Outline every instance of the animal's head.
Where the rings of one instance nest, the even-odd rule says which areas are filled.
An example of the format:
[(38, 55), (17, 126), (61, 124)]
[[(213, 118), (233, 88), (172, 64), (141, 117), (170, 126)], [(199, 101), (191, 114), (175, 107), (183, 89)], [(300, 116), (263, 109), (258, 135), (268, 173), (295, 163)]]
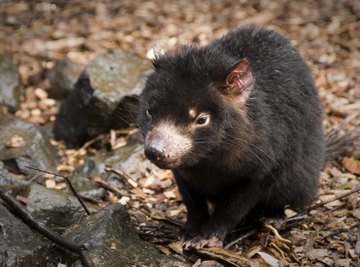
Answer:
[(154, 72), (148, 77), (146, 85), (140, 97), (140, 111), (139, 124), (145, 139), (145, 156), (161, 168), (169, 169), (192, 166), (202, 160), (212, 160), (213, 152), (224, 146), (231, 146), (231, 130), (235, 124), (246, 123), (245, 105), (254, 85), (254, 79), (251, 71), (250, 62), (245, 58), (234, 63), (231, 67), (216, 66), (212, 70), (213, 62), (206, 62), (206, 57), (201, 56), (202, 50), (189, 47), (174, 54), (169, 54), (154, 60)]

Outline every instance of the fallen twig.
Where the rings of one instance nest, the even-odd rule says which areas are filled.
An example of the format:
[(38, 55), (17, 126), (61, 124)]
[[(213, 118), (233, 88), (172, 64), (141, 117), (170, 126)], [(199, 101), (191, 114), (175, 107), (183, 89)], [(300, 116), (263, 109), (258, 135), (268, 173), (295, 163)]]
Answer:
[(318, 207), (322, 206), (326, 204), (337, 200), (345, 197), (355, 193), (360, 192), (360, 186), (354, 189), (347, 192), (339, 195), (329, 200), (316, 204), (313, 205), (308, 208), (308, 211), (312, 210)]
[(127, 182), (127, 184), (134, 188), (138, 186), (137, 184), (127, 173), (120, 169), (117, 169), (115, 170), (108, 166), (107, 166), (105, 170), (108, 172), (111, 172), (119, 176)]
[(268, 224), (265, 224), (265, 228), (266, 228), (272, 232), (275, 236), (278, 239), (282, 242), (290, 244), (292, 244), (292, 242), (291, 241), (284, 238), (279, 235), (281, 234), (279, 234), (277, 229), (274, 227)]
[(192, 247), (191, 246), (190, 251), (197, 254), (208, 257), (217, 261), (219, 261), (223, 263), (227, 266), (252, 266), (255, 262), (243, 256), (229, 250), (224, 249), (219, 247), (214, 247), (198, 249)]
[(293, 216), (285, 219), (284, 223), (283, 223), (276, 229), (281, 232), (282, 232), (294, 227), (298, 225), (305, 220), (309, 218), (309, 216), (304, 212), (302, 213), (300, 213)]
[(112, 192), (119, 197), (127, 196), (131, 196), (129, 194), (120, 190), (119, 189), (112, 186), (107, 182), (103, 180), (103, 179), (99, 177), (95, 177), (94, 180), (96, 183), (108, 190)]
[(259, 229), (251, 229), (251, 230), (242, 235), (236, 239), (230, 242), (223, 248), (228, 249), (229, 249), (229, 248), (245, 239), (256, 234), (256, 232), (257, 234)]
[(83, 245), (77, 245), (70, 241), (65, 239), (51, 229), (47, 227), (44, 223), (37, 222), (33, 216), (20, 204), (15, 199), (0, 188), (0, 197), (14, 212), (17, 216), (21, 218), (26, 225), (35, 230), (46, 237), (50, 240), (64, 248), (70, 251), (79, 255), (82, 263), (86, 267), (93, 267), (94, 265), (91, 259), (86, 251), (86, 247)]
[(73, 186), (70, 180), (67, 176), (65, 176), (55, 173), (39, 169), (34, 167), (26, 166), (27, 168), (41, 172), (49, 174), (63, 178), (67, 183), (74, 196), (76, 197), (81, 205), (85, 211), (87, 215), (90, 215), (91, 213), (87, 207), (86, 206), (81, 197), (77, 192)]

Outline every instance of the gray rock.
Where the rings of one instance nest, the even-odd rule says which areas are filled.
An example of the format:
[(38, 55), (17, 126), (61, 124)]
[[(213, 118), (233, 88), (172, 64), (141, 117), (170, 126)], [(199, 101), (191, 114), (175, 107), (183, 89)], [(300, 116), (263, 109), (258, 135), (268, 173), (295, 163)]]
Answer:
[(25, 185), (28, 183), (24, 180), (20, 179), (12, 173), (8, 171), (4, 163), (5, 162), (0, 161), (0, 187), (7, 185)]
[[(30, 228), (18, 218), (14, 216), (5, 209), (2, 201), (0, 199), (0, 266), (55, 266), (60, 262), (64, 262), (64, 249), (56, 245), (51, 241), (49, 241), (38, 233)], [(1, 188), (14, 196), (21, 196), (26, 198), (26, 207), (29, 212), (36, 221), (46, 224), (50, 228), (60, 234), (71, 225), (80, 221), (85, 217), (84, 210), (75, 197), (58, 190), (48, 189), (37, 184), (19, 185), (11, 184), (13, 185), (0, 185)], [(92, 204), (86, 203), (88, 209), (92, 212), (96, 211), (100, 208)], [(67, 262), (72, 262), (79, 258), (75, 255), (67, 255)]]
[(130, 143), (126, 146), (122, 148), (109, 152), (101, 152), (95, 155), (94, 158), (96, 162), (101, 162), (105, 165), (110, 167), (115, 170), (119, 169), (123, 171), (136, 181), (137, 180), (145, 175), (152, 175), (148, 172), (155, 172), (160, 169), (153, 164), (145, 157), (144, 152), (143, 144), (140, 142), (136, 142), (134, 143)]
[[(61, 233), (72, 224), (81, 220), (85, 216), (85, 212), (77, 199), (71, 195), (59, 190), (49, 189), (36, 184), (32, 184), (27, 192), (22, 193), (21, 195), (27, 198), (27, 209), (38, 219), (55, 231)], [(94, 212), (98, 207), (92, 204), (86, 203), (87, 208)]]
[(84, 192), (92, 190), (97, 187), (95, 182), (93, 181), (92, 177), (93, 177), (100, 174), (105, 172), (104, 167), (105, 169), (105, 166), (101, 166), (91, 159), (87, 159), (83, 165), (77, 168), (71, 177), (71, 182), (75, 189), (79, 192)]
[(142, 177), (150, 175), (155, 175), (159, 168), (146, 159), (143, 152), (143, 146), (139, 131), (131, 136), (129, 141), (126, 146), (117, 149), (112, 151), (99, 151), (93, 156), (88, 158), (86, 162), (75, 171), (71, 178), (72, 184), (82, 196), (91, 196), (91, 199), (100, 199), (106, 191), (99, 191), (101, 190), (94, 191), (94, 189), (99, 187), (94, 180), (93, 177), (100, 177), (104, 180), (111, 183), (111, 185), (121, 190), (127, 186), (122, 177), (115, 173), (106, 171), (106, 167), (110, 167), (114, 170), (120, 170), (126, 173), (135, 181)]
[(16, 65), (12, 61), (10, 57), (6, 55), (0, 53), (0, 106), (8, 106), (9, 110), (14, 112), (18, 109), (20, 101), (20, 97), (23, 91), (22, 86), (20, 80), (20, 76)]
[(51, 145), (48, 137), (39, 126), (30, 122), (19, 119), (11, 118), (0, 119), (0, 160), (6, 162), (14, 162), (19, 171), (25, 174), (32, 175), (38, 175), (40, 174), (25, 167), (28, 165), (42, 169), (51, 171), (57, 166), (58, 158), (55, 148)]
[[(30, 228), (21, 220), (7, 211), (0, 199), (0, 266), (7, 266), (11, 267), (18, 266), (30, 267), (35, 266), (57, 266), (57, 263), (64, 262), (64, 249), (54, 244), (54, 243)], [(12, 195), (21, 196), (27, 198), (27, 209), (37, 222), (45, 223), (48, 227), (60, 234), (73, 223), (78, 222), (84, 217), (84, 212), (78, 201), (72, 196), (60, 191), (46, 188), (36, 184), (30, 184), (26, 186), (22, 185), (16, 185), (8, 186), (0, 185), (4, 189)], [(72, 254), (67, 256), (67, 262), (71, 262), (77, 260), (78, 256)], [(99, 208), (92, 209), (91, 205), (87, 204), (88, 208), (93, 211)]]
[(151, 68), (149, 60), (141, 58), (135, 55), (121, 49), (117, 49), (94, 59), (84, 71), (76, 84), (74, 89), (63, 102), (56, 120), (54, 132), (56, 138), (64, 141), (70, 146), (80, 146), (86, 141), (102, 133), (107, 132), (111, 129), (119, 129), (127, 126), (135, 122), (137, 107), (137, 97), (144, 85), (144, 73)]
[(190, 266), (172, 257), (163, 255), (152, 245), (140, 239), (137, 234), (124, 207), (119, 204), (113, 204), (89, 216), (79, 224), (76, 224), (69, 228), (64, 234), (67, 238), (78, 244), (86, 244), (95, 266), (99, 267), (136, 266)]
[(50, 86), (48, 92), (50, 98), (59, 99), (65, 98), (69, 93), (71, 91), (72, 91), (84, 68), (83, 66), (74, 63), (67, 59), (65, 59), (56, 63), (54, 67), (49, 70), (46, 75), (50, 82)]
[(105, 171), (105, 165), (101, 164), (98, 164), (91, 159), (87, 159), (83, 165), (76, 169), (71, 178), (71, 182), (73, 186), (79, 194), (81, 196), (86, 199), (89, 199), (93, 201), (101, 202), (105, 197), (106, 199), (107, 191), (103, 188), (98, 186), (94, 179), (93, 179), (96, 175), (106, 180), (107, 175)]
[[(126, 146), (113, 151), (107, 152), (100, 152), (86, 161), (83, 165), (76, 169), (74, 173), (71, 177), (72, 184), (77, 191), (81, 196), (88, 197), (94, 200), (101, 200), (106, 194), (106, 190), (100, 188), (94, 180), (93, 177), (100, 177), (106, 181), (111, 182), (112, 186), (122, 189), (124, 185), (121, 177), (114, 173), (105, 171), (106, 165), (111, 167), (115, 166), (129, 174), (135, 180), (136, 180), (147, 171), (147, 164), (140, 164), (141, 156), (137, 157), (138, 153), (136, 151), (140, 152), (140, 144), (129, 144)], [(136, 153), (136, 155), (131, 154)]]
[(38, 234), (34, 232), (20, 220), (9, 212), (0, 200), (0, 266), (7, 267), (23, 267), (46, 266), (46, 257), (44, 257), (42, 249), (48, 242), (42, 239)]

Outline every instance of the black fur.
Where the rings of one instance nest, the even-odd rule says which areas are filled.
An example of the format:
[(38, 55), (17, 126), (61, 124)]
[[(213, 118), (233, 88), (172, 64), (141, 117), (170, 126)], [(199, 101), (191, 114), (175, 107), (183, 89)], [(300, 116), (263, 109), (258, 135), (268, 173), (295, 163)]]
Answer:
[[(153, 62), (155, 70), (148, 78), (145, 88), (140, 98), (140, 127), (145, 137), (160, 121), (167, 120), (177, 124), (184, 135), (188, 135), (194, 142), (192, 149), (181, 158), (181, 163), (172, 168), (181, 194), (188, 211), (188, 216), (185, 230), (188, 238), (198, 236), (205, 238), (214, 235), (222, 240), (230, 230), (251, 213), (273, 216), (281, 213), (286, 204), (295, 209), (301, 209), (311, 202), (318, 189), (319, 173), (324, 161), (324, 142), (321, 118), (321, 106), (307, 65), (286, 39), (274, 31), (261, 28), (243, 27), (228, 34), (205, 47), (186, 46), (157, 58)], [(246, 57), (250, 62), (255, 82), (249, 98), (243, 106), (236, 106), (224, 93), (222, 89), (227, 76), (237, 62)], [(210, 113), (211, 118), (209, 126), (193, 129), (193, 119), (188, 116), (188, 109), (194, 106), (197, 111)], [(211, 215), (206, 202), (212, 203), (215, 208)], [(145, 115), (148, 109), (151, 115)]]

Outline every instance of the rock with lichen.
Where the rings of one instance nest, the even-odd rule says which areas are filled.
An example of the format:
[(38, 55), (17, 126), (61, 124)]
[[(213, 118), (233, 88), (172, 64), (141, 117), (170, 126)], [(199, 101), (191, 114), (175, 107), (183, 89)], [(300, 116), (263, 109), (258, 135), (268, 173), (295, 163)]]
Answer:
[(80, 146), (88, 140), (111, 129), (118, 129), (126, 127), (135, 122), (137, 107), (137, 96), (141, 91), (144, 84), (144, 75), (151, 67), (150, 61), (146, 59), (142, 58), (121, 49), (116, 49), (94, 59), (86, 68), (77, 82), (74, 89), (62, 103), (56, 122), (54, 129), (55, 137), (60, 140), (64, 140), (68, 146), (75, 147)]

